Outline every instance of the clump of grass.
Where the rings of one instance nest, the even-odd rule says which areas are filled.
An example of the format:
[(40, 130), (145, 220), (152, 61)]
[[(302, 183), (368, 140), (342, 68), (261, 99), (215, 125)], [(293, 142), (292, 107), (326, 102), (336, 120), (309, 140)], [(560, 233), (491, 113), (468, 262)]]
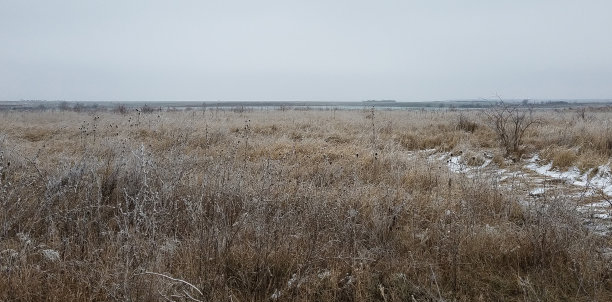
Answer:
[(609, 158), (598, 153), (592, 150), (587, 150), (579, 152), (578, 157), (575, 164), (581, 171), (586, 171), (597, 168), (599, 166), (605, 163)]
[(500, 153), (498, 152), (494, 152), (492, 158), (492, 162), (496, 164), (499, 168), (504, 168), (506, 165), (506, 160), (504, 156)]
[(469, 150), (471, 151), (464, 152), (462, 158), (464, 163), (469, 166), (481, 166), (485, 163), (485, 159), (482, 153), (480, 152), (476, 152)]
[(464, 114), (460, 114), (459, 117), (457, 124), (457, 129), (472, 133), (478, 128), (478, 124), (475, 122), (468, 119)]
[(555, 148), (550, 151), (546, 152), (548, 157), (552, 158), (553, 167), (560, 169), (566, 169), (570, 167), (575, 166), (578, 158), (578, 155), (576, 150), (564, 148)]

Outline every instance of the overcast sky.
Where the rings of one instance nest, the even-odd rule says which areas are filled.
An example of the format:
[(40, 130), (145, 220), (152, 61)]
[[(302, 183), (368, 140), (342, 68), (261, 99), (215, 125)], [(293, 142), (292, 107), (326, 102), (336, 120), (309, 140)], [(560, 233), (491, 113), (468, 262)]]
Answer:
[(60, 1), (0, 0), (0, 100), (38, 99), (93, 100), (319, 100), (358, 101), (368, 99), (395, 99), (399, 101), (419, 101), (467, 98), (489, 98), (497, 94), (504, 98), (612, 98), (612, 1), (520, 0), (340, 1), (325, 0), (281, 1), (250, 0), (236, 1), (172, 1), (88, 0)]

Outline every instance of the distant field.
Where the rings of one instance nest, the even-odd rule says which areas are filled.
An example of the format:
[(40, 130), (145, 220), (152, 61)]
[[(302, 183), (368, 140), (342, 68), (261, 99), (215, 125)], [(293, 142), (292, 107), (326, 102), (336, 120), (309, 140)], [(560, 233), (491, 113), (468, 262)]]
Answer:
[[(189, 110), (145, 110), (136, 106), (73, 110), (73, 105), (51, 110), (0, 110), (0, 300), (273, 301), (612, 301), (612, 250), (610, 212), (611, 198), (612, 110), (605, 106), (536, 110), (517, 106), (471, 110), (297, 110), (291, 106), (266, 110), (243, 110), (206, 106)], [(512, 121), (526, 125), (520, 135), (513, 132)]]

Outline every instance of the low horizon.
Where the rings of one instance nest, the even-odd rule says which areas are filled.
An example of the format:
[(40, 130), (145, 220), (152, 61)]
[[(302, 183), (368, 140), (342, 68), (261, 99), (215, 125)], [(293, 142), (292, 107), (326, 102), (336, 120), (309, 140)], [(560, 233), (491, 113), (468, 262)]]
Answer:
[(0, 100), (0, 102), (50, 102), (89, 103), (182, 103), (277, 103), (372, 103), (428, 103), (463, 102), (520, 102), (527, 101), (533, 103), (556, 102), (579, 103), (607, 103), (612, 102), (612, 98), (546, 98), (540, 99), (518, 98), (468, 98), (464, 99), (454, 98), (455, 99), (433, 100), (414, 100), (378, 99), (344, 100), (293, 100), (289, 99), (285, 100), (257, 100), (253, 99), (243, 100), (206, 100), (188, 99), (182, 100), (178, 99), (168, 100), (118, 100), (114, 99), (102, 100), (81, 100), (59, 99), (30, 99), (8, 100)]

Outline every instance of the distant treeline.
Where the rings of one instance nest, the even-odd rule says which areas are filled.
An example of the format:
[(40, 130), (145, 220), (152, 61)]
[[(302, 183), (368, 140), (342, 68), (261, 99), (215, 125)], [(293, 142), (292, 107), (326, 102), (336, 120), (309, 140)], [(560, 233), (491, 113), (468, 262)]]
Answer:
[[(107, 101), (97, 102), (80, 102), (56, 100), (51, 101), (41, 100), (23, 100), (19, 101), (0, 101), (0, 110), (42, 110), (81, 111), (112, 110), (124, 113), (131, 110), (135, 110), (145, 113), (161, 110), (185, 110), (198, 109), (202, 110), (211, 109), (235, 110), (242, 111), (251, 109), (302, 110), (321, 109), (325, 110), (338, 109), (384, 108), (393, 109), (417, 109), (421, 108), (472, 109), (488, 108), (498, 105), (501, 101), (479, 100), (461, 100), (414, 102), (400, 102), (393, 100), (370, 100), (358, 102), (333, 102), (311, 101), (228, 101), (206, 102), (186, 101), (164, 102), (144, 102), (140, 101), (122, 102)], [(601, 107), (612, 106), (612, 100), (504, 100), (504, 103), (517, 106), (527, 106), (533, 108), (556, 108), (587, 107)]]

